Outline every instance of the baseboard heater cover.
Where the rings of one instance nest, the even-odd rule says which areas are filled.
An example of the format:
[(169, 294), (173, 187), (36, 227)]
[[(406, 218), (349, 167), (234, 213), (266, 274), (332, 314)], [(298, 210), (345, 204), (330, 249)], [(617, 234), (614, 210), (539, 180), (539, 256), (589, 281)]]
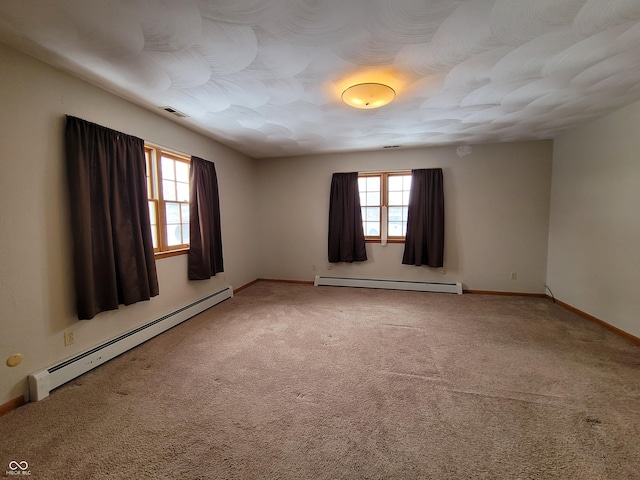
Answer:
[(337, 277), (315, 276), (314, 286), (336, 286), (401, 290), (461, 294), (463, 293), (462, 284), (458, 283), (425, 282), (419, 281), (389, 280)]
[(223, 301), (233, 297), (233, 290), (231, 286), (227, 286), (221, 290), (181, 308), (164, 316), (132, 330), (93, 348), (43, 370), (34, 373), (28, 376), (30, 400), (37, 401), (47, 397), (52, 390), (129, 350)]

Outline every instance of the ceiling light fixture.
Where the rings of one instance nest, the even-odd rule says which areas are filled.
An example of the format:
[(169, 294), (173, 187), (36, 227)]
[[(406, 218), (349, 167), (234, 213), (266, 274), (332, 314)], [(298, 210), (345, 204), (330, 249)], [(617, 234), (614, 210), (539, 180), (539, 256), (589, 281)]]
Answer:
[(356, 108), (365, 109), (373, 109), (381, 107), (389, 103), (395, 99), (396, 93), (393, 88), (383, 84), (377, 83), (362, 83), (351, 86), (342, 93), (342, 99), (346, 104)]

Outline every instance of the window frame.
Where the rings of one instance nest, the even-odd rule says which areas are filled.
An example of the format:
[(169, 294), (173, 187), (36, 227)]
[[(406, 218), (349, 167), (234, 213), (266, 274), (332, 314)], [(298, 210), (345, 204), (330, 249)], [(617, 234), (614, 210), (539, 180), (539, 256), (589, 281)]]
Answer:
[[(388, 212), (390, 208), (403, 207), (408, 208), (408, 200), (406, 205), (389, 205), (389, 177), (398, 176), (411, 176), (411, 170), (400, 170), (396, 171), (390, 171), (358, 172), (358, 178), (380, 177), (380, 203), (379, 207), (380, 229), (380, 234), (376, 236), (367, 235), (365, 230), (365, 243), (382, 243), (382, 233), (384, 228), (388, 233), (389, 227), (389, 217)], [(406, 234), (403, 236), (392, 236), (387, 234), (387, 243), (405, 243), (406, 239)], [(387, 212), (386, 225), (383, 226), (383, 222), (382, 207), (387, 207)], [(361, 208), (366, 207), (371, 209), (371, 206), (361, 205)], [(366, 221), (363, 215), (363, 226)]]
[[(166, 200), (163, 190), (162, 161), (163, 157), (186, 164), (190, 171), (190, 156), (145, 142), (144, 147), (147, 176), (148, 202), (154, 204), (155, 217), (150, 210), (150, 221), (152, 232), (155, 227), (155, 238), (157, 238), (157, 245), (154, 249), (155, 258), (157, 259), (179, 255), (183, 255), (189, 253), (190, 243), (185, 243), (174, 245), (168, 245), (167, 234), (166, 203), (178, 203), (181, 209), (183, 204), (189, 206), (189, 201)], [(172, 181), (178, 183), (177, 178)]]

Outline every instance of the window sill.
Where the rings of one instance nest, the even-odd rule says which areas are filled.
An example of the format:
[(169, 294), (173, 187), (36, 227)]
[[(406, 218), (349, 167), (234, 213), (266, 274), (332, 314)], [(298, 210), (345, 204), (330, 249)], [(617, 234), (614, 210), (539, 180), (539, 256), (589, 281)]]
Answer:
[[(387, 243), (390, 244), (401, 244), (405, 243), (405, 239), (387, 239)], [(375, 243), (379, 244), (381, 243), (381, 239), (365, 239), (366, 244), (367, 243)]]
[(188, 248), (186, 249), (175, 250), (160, 252), (156, 252), (155, 255), (155, 259), (159, 259), (176, 256), (188, 254), (189, 250)]

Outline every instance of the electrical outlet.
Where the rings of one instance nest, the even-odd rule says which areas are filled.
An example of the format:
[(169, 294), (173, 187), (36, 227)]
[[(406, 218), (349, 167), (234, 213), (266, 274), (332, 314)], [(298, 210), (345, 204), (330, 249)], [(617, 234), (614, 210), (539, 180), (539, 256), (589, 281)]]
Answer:
[(69, 346), (74, 343), (74, 333), (69, 331), (70, 332), (64, 332), (64, 344), (65, 346)]
[(511, 280), (517, 280), (517, 272), (511, 272)]
[(317, 270), (316, 265), (312, 265), (312, 271), (316, 271)]

